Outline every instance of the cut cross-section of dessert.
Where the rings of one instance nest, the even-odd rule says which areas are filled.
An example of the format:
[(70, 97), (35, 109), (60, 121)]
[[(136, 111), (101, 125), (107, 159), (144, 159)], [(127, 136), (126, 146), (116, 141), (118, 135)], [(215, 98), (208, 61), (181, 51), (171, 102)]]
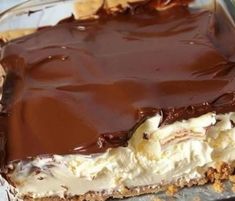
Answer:
[[(2, 137), (1, 158), (6, 155), (4, 165), (4, 176), (15, 189), (18, 197), (24, 200), (36, 200), (40, 201), (55, 200), (104, 200), (111, 197), (120, 198), (165, 190), (171, 185), (178, 187), (200, 185), (217, 180), (223, 180), (233, 173), (235, 157), (235, 60), (235, 28), (222, 12), (220, 16), (212, 11), (199, 9), (191, 9), (186, 6), (177, 6), (159, 12), (154, 9), (150, 6), (143, 5), (125, 13), (111, 16), (102, 13), (99, 19), (82, 21), (66, 20), (53, 27), (45, 27), (30, 35), (8, 42), (3, 46), (0, 63), (5, 72), (2, 99), (2, 111), (0, 121), (0, 133)], [(6, 143), (6, 152), (3, 151)]]

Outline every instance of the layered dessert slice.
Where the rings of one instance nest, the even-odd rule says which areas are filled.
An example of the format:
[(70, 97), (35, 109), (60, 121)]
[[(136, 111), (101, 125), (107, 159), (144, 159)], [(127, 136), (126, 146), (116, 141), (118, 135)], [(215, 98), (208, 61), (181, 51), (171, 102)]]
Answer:
[(1, 159), (5, 158), (2, 168), (4, 176), (15, 189), (18, 197), (24, 200), (104, 200), (111, 197), (120, 198), (165, 190), (170, 184), (179, 187), (205, 184), (212, 181), (226, 179), (233, 173), (235, 156), (235, 83), (234, 79), (235, 69), (235, 42), (235, 30), (232, 24), (223, 14), (219, 15), (211, 10), (191, 9), (186, 6), (179, 6), (159, 12), (145, 5), (125, 13), (112, 16), (102, 14), (99, 19), (82, 21), (66, 20), (54, 27), (47, 27), (39, 30), (35, 33), (6, 43), (1, 52), (1, 65), (5, 72), (3, 89), (0, 127), (3, 140), (1, 151)]

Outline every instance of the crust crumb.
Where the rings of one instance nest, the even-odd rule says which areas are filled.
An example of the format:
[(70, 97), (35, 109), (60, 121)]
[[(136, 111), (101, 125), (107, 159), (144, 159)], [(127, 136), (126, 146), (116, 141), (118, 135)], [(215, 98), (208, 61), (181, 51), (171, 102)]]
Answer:
[(155, 198), (151, 201), (165, 201), (161, 199), (157, 197), (158, 198)]
[(103, 1), (101, 0), (87, 0), (85, 1), (76, 1), (73, 6), (73, 12), (75, 19), (82, 19), (97, 18), (96, 12), (102, 7)]
[(130, 190), (129, 188), (123, 185), (120, 187), (120, 193), (123, 195), (128, 194)]
[(223, 162), (219, 163), (216, 167), (217, 172), (219, 175), (219, 179), (221, 180), (225, 180), (229, 178), (229, 175), (231, 175), (233, 171), (233, 168), (227, 164)]
[(215, 192), (222, 193), (224, 190), (224, 185), (220, 180), (216, 180), (213, 185), (213, 188)]
[(194, 196), (193, 201), (201, 201), (201, 198), (199, 197), (195, 197)]
[(235, 184), (233, 184), (232, 187), (231, 191), (232, 189), (232, 193), (233, 191), (235, 194)]
[(229, 177), (233, 172), (234, 168), (233, 168), (227, 164), (223, 162), (216, 164), (216, 169), (210, 168), (207, 172), (206, 176), (210, 182), (214, 183), (215, 182), (218, 180), (222, 180), (223, 181), (229, 179)]
[(169, 185), (167, 188), (166, 193), (168, 196), (174, 196), (179, 190), (177, 186), (173, 185)]
[(235, 183), (235, 175), (231, 175), (230, 177), (229, 175), (229, 180), (233, 183)]

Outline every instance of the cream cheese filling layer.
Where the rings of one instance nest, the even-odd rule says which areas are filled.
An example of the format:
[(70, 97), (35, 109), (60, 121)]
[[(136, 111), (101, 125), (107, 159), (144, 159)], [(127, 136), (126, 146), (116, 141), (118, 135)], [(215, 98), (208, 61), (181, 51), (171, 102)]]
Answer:
[(219, 115), (212, 113), (208, 113), (199, 117), (174, 123), (170, 125), (160, 126), (161, 116), (157, 115), (147, 120), (137, 129), (128, 143), (128, 147), (121, 147), (107, 150), (105, 153), (91, 156), (75, 155), (69, 155), (63, 156), (55, 155), (49, 158), (43, 157), (38, 157), (31, 161), (22, 161), (14, 164), (14, 168), (8, 176), (15, 185), (19, 193), (19, 196), (29, 195), (35, 198), (51, 196), (57, 196), (62, 197), (66, 196), (81, 195), (92, 191), (110, 193), (114, 191), (123, 191), (124, 187), (131, 188), (139, 186), (154, 185), (163, 185), (168, 183), (175, 182), (179, 179), (183, 179), (187, 181), (203, 178), (206, 170), (210, 167), (215, 167), (216, 163), (223, 162), (229, 163), (235, 160), (235, 130), (234, 126), (235, 120), (235, 112)]

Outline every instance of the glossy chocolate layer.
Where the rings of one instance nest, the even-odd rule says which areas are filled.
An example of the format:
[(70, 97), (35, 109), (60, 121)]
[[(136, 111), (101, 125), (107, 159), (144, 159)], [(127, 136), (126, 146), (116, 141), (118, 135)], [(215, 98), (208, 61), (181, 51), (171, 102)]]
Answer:
[(136, 13), (109, 17), (104, 16), (95, 21), (77, 22), (65, 22), (55, 27), (43, 29), (34, 34), (8, 43), (3, 50), (1, 62), (8, 74), (4, 87), (3, 101), (4, 105), (4, 112), (8, 114), (7, 123), (7, 136), (8, 160), (23, 158), (40, 154), (59, 154), (80, 153), (87, 154), (101, 152), (110, 147), (125, 146), (134, 128), (147, 117), (161, 111), (164, 116), (163, 125), (178, 120), (198, 116), (209, 111), (215, 111), (221, 113), (235, 110), (234, 100), (235, 74), (235, 66), (234, 62), (235, 50), (229, 43), (235, 42), (235, 33), (233, 28), (227, 23), (225, 18), (218, 20), (214, 14), (207, 11), (190, 10), (185, 7), (179, 7), (162, 12), (156, 12), (136, 11)]

